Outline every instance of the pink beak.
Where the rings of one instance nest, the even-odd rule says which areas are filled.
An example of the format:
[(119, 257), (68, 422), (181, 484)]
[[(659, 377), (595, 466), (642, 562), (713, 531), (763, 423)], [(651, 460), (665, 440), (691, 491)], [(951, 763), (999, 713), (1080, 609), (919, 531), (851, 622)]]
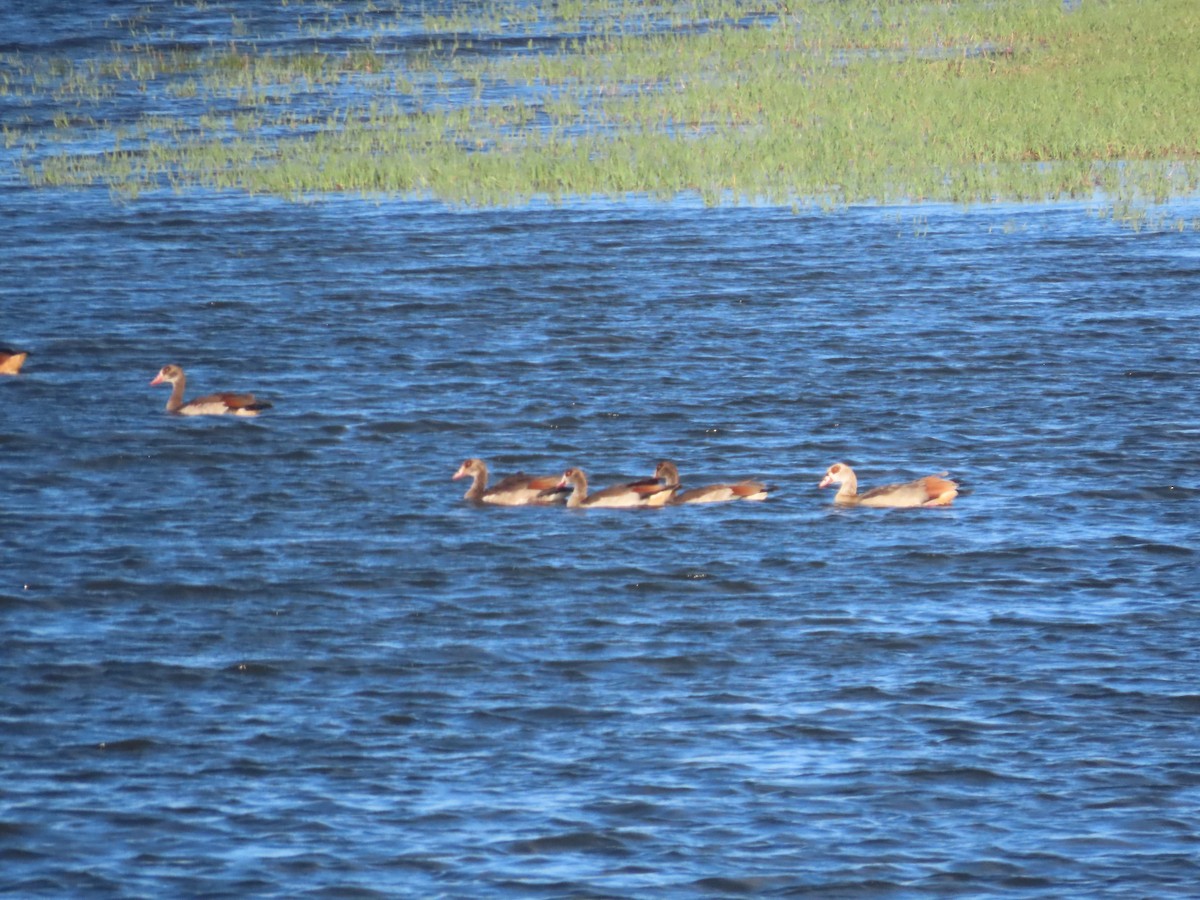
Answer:
[(833, 477), (827, 474), (818, 485), (818, 488), (824, 488), (829, 486), (834, 483)]
[(152, 385), (156, 385), (164, 382), (164, 380), (161, 372), (148, 384)]

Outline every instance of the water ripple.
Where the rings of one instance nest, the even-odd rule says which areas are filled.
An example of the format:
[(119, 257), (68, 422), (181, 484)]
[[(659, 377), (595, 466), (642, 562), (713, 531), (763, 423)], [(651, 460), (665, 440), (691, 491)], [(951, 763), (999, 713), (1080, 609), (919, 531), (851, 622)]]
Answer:
[[(1195, 253), (1190, 234), (1130, 235), (1074, 210), (929, 210), (929, 238), (897, 236), (877, 209), (818, 215), (671, 205), (480, 211), (339, 200), (299, 207), (251, 197), (149, 197), (122, 207), (97, 194), (6, 193), (3, 339), (33, 350), (25, 375), (0, 383), (0, 457), (8, 524), (0, 533), (0, 684), (6, 778), (0, 790), (0, 886), (17, 896), (145, 894), (467, 896), (1105, 894), (1186, 895), (1195, 881), (1196, 616), (1190, 567), (1196, 559)], [(465, 456), (485, 456), (497, 473), (585, 467), (596, 485), (650, 475), (658, 459), (674, 458), (690, 483), (765, 477), (774, 489), (767, 503), (629, 511), (472, 508), (450, 477)], [(963, 493), (949, 510), (837, 509), (815, 483), (833, 460), (852, 463), (868, 485), (949, 469)], [(252, 389), (275, 405), (257, 421), (174, 420), (148, 381), (165, 361), (185, 363), (199, 390)]]

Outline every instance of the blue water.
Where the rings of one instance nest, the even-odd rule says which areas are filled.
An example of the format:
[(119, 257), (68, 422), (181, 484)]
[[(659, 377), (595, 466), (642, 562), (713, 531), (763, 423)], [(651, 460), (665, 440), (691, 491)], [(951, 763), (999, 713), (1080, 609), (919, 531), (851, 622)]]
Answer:
[[(835, 213), (639, 202), (464, 211), (417, 200), (330, 198), (308, 204), (196, 192), (116, 202), (104, 191), (33, 190), (10, 177), (0, 189), (0, 343), (31, 351), (22, 376), (0, 380), (0, 892), (20, 897), (1191, 896), (1200, 880), (1200, 633), (1196, 541), (1200, 496), (1200, 243), (1194, 230), (1130, 231), (1079, 206), (855, 209)], [(585, 468), (595, 486), (650, 473), (659, 458), (676, 459), (687, 484), (755, 476), (774, 486), (768, 502), (634, 511), (472, 508), (451, 476), (465, 456), (484, 456), (497, 474)], [(864, 486), (947, 470), (963, 489), (949, 510), (837, 510), (817, 480), (837, 460), (854, 464)], [(151, 377), (168, 361), (186, 367), (190, 394), (249, 389), (274, 406), (257, 420), (171, 418)]]

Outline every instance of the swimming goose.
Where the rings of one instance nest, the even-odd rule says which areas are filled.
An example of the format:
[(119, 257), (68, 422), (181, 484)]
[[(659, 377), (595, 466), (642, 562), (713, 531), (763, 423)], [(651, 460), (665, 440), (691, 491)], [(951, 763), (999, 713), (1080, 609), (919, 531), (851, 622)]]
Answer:
[(504, 478), (491, 488), (487, 488), (488, 470), (484, 460), (476, 458), (467, 458), (453, 476), (452, 481), (469, 476), (474, 480), (464, 495), (464, 499), (474, 502), (509, 506), (526, 505), (546, 505), (563, 502), (566, 492), (559, 489), (559, 478), (555, 476), (528, 476), (519, 472)]
[(761, 482), (746, 480), (734, 483), (721, 483), (679, 492), (680, 484), (678, 470), (674, 463), (665, 460), (658, 463), (654, 477), (662, 481), (667, 488), (674, 488), (670, 504), (722, 502), (737, 500), (761, 501), (766, 499), (768, 490), (767, 486)]
[(20, 370), (28, 355), (27, 351), (18, 351), (13, 349), (0, 347), (0, 374), (7, 375), (15, 375), (19, 374)]
[(240, 416), (257, 416), (262, 410), (272, 407), (270, 403), (257, 401), (253, 394), (219, 393), (197, 398), (184, 403), (183, 398), (186, 381), (184, 371), (177, 365), (169, 364), (164, 366), (149, 384), (154, 385), (169, 383), (174, 387), (165, 408), (168, 412), (186, 416), (203, 415), (219, 415), (228, 414)]
[(957, 494), (958, 484), (939, 475), (926, 476), (910, 482), (891, 484), (875, 488), (863, 494), (857, 494), (857, 478), (852, 469), (844, 463), (836, 463), (830, 466), (818, 487), (823, 488), (838, 483), (840, 487), (835, 497), (835, 503), (842, 505), (857, 505), (873, 507), (930, 507), (950, 505)]
[(567, 503), (568, 508), (591, 507), (627, 508), (648, 506), (657, 507), (664, 505), (671, 497), (673, 490), (654, 479), (646, 479), (612, 486), (589, 495), (586, 474), (580, 468), (568, 468), (557, 485), (562, 488), (571, 487), (572, 491)]

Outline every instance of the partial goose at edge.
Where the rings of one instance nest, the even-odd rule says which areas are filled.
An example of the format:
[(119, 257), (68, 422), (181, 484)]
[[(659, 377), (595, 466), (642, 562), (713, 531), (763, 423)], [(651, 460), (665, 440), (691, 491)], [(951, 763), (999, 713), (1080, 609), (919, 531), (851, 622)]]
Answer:
[(13, 349), (0, 347), (0, 375), (17, 375), (28, 356), (28, 351), (20, 351)]

